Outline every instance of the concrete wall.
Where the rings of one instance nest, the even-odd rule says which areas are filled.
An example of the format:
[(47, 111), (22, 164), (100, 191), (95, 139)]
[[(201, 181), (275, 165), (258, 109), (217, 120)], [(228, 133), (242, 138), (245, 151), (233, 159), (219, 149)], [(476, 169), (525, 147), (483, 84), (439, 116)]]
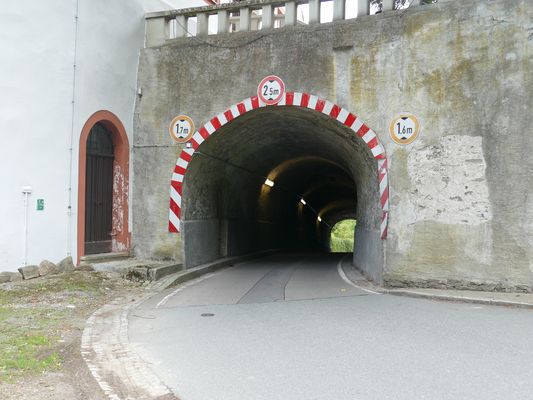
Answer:
[[(173, 145), (167, 131), (169, 121), (179, 113), (189, 114), (200, 125), (232, 104), (254, 94), (261, 78), (271, 73), (281, 76), (290, 90), (314, 93), (339, 103), (362, 117), (378, 134), (387, 151), (390, 161), (391, 205), (389, 234), (385, 254), (369, 256), (376, 241), (374, 233), (356, 244), (356, 261), (359, 253), (366, 260), (384, 258), (384, 270), (370, 273), (378, 280), (382, 277), (387, 284), (447, 285), (465, 287), (531, 288), (533, 284), (533, 222), (530, 172), (533, 166), (533, 159), (529, 156), (533, 149), (531, 106), (533, 93), (533, 24), (533, 2), (514, 0), (465, 0), (418, 7), (402, 12), (392, 12), (319, 26), (286, 28), (268, 33), (247, 33), (210, 38), (212, 47), (191, 39), (177, 40), (162, 47), (143, 50), (138, 81), (145, 94), (137, 104), (135, 167), (137, 179), (134, 194), (137, 210), (147, 209), (136, 225), (133, 239), (141, 255), (180, 258), (180, 239), (166, 232), (169, 179), (180, 148)], [(422, 134), (413, 144), (403, 147), (391, 141), (387, 128), (392, 118), (401, 111), (413, 112), (422, 122)]]
[[(133, 117), (139, 52), (144, 43), (144, 12), (202, 4), (199, 0), (167, 2), (155, 1), (54, 0), (46, 1), (17, 0), (3, 3), (0, 10), (0, 106), (0, 180), (1, 184), (0, 211), (0, 270), (14, 270), (24, 262), (24, 211), (21, 187), (27, 185), (33, 188), (29, 203), (28, 238), (28, 263), (37, 263), (44, 259), (58, 261), (69, 253), (76, 257), (77, 183), (79, 138), (83, 125), (94, 112), (105, 109), (117, 115), (131, 137), (133, 129)], [(77, 69), (75, 84), (74, 117), (72, 121), (73, 79), (73, 66), (75, 62)], [(75, 58), (75, 19), (77, 6), (79, 24)], [(44, 211), (36, 211), (36, 199), (45, 199)], [(70, 181), (72, 186), (72, 212), (68, 213)], [(70, 152), (71, 140), (73, 145), (72, 156)]]
[[(378, 92), (385, 88), (378, 83), (395, 78), (400, 82), (390, 93), (392, 99), (402, 95), (406, 102), (388, 102), (383, 106), (403, 107), (418, 114), (423, 124), (423, 131), (419, 140), (406, 148), (388, 145), (392, 160), (391, 170), (393, 217), (388, 243), (386, 280), (391, 284), (411, 283), (465, 287), (497, 287), (502, 289), (533, 286), (533, 228), (530, 173), (533, 161), (529, 155), (533, 149), (530, 107), (533, 103), (533, 39), (532, 33), (533, 1), (479, 1), (448, 5), (431, 12), (429, 22), (421, 12), (399, 24), (405, 34), (405, 46), (392, 47), (388, 52), (391, 64), (384, 75), (378, 71), (370, 75), (370, 84), (378, 87)], [(380, 60), (382, 53), (370, 54), (368, 61)], [(356, 61), (355, 68), (365, 68), (365, 64)]]

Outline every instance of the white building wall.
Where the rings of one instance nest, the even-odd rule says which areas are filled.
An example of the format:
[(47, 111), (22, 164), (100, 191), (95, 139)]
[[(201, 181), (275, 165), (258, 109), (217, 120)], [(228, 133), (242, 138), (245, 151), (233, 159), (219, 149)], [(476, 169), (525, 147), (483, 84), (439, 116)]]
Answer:
[[(24, 211), (21, 187), (27, 184), (33, 188), (29, 204), (28, 256), (30, 261), (37, 262), (39, 258), (59, 259), (66, 254), (67, 220), (66, 207), (68, 167), (67, 145), (71, 129), (71, 104), (74, 25), (72, 1), (52, 0), (44, 2), (28, 0), (19, 0), (15, 2), (5, 2), (1, 5), (0, 16), (0, 133), (0, 270), (14, 270), (24, 262)], [(45, 211), (36, 211), (36, 198), (45, 198)]]
[[(77, 194), (79, 137), (86, 120), (95, 112), (101, 110), (112, 111), (122, 122), (131, 141), (139, 49), (144, 45), (144, 14), (148, 11), (203, 5), (201, 0), (170, 1), (148, 0), (18, 0), (1, 3), (0, 9), (0, 150), (0, 270), (12, 271), (24, 264), (24, 200), (21, 190), (22, 186), (32, 186), (28, 210), (28, 264), (35, 264), (46, 258), (55, 263), (69, 254), (76, 258), (77, 234)], [(74, 107), (74, 121), (72, 115), (74, 63), (76, 67)], [(45, 199), (44, 211), (36, 211), (36, 199)], [(69, 218), (69, 181), (72, 186), (71, 198), (72, 212)], [(78, 11), (78, 33), (75, 47), (76, 13)], [(70, 144), (73, 144), (71, 166)]]

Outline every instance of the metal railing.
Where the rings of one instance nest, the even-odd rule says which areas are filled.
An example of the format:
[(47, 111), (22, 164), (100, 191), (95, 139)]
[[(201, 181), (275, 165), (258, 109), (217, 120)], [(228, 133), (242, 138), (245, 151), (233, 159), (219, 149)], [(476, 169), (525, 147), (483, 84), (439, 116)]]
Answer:
[[(347, 5), (347, 0), (249, 0), (201, 7), (151, 13), (146, 16), (146, 47), (158, 46), (171, 39), (188, 37), (192, 36), (205, 37), (209, 35), (236, 32), (243, 32), (272, 29), (300, 24), (321, 24), (321, 17), (322, 3), (333, 2), (332, 19), (333, 21), (346, 19)], [(371, 0), (351, 0), (349, 5), (351, 14), (354, 18), (371, 14)], [(395, 10), (395, 0), (381, 0), (381, 12)], [(298, 7), (306, 6), (306, 18), (297, 18)], [(419, 5), (421, 0), (412, 0), (408, 5)]]

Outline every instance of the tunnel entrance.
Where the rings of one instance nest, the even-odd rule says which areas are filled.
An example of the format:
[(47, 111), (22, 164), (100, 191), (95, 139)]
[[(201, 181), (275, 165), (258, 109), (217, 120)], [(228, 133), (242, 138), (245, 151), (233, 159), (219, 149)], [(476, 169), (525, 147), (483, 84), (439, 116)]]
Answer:
[(375, 280), (380, 280), (383, 267), (383, 244), (381, 239), (385, 237), (387, 214), (382, 202), (386, 187), (386, 163), (383, 150), (374, 133), (351, 114), (336, 118), (315, 109), (282, 105), (253, 108), (243, 102), (241, 108), (235, 106), (212, 120), (194, 135), (191, 149), (185, 149), (177, 162), (171, 189), (170, 231), (180, 230), (182, 237), (184, 264), (188, 268), (223, 257), (241, 255), (274, 248), (286, 251), (330, 252), (330, 234), (334, 223), (347, 218), (358, 219), (354, 258), (355, 264)]

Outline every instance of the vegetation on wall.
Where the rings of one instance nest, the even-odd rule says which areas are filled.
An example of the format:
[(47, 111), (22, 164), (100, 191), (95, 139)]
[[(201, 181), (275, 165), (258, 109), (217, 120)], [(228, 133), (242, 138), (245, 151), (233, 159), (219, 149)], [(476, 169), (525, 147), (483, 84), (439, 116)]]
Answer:
[(352, 219), (348, 219), (339, 222), (334, 226), (331, 232), (330, 243), (330, 247), (332, 252), (352, 252), (354, 247), (354, 232), (356, 224), (356, 220)]

